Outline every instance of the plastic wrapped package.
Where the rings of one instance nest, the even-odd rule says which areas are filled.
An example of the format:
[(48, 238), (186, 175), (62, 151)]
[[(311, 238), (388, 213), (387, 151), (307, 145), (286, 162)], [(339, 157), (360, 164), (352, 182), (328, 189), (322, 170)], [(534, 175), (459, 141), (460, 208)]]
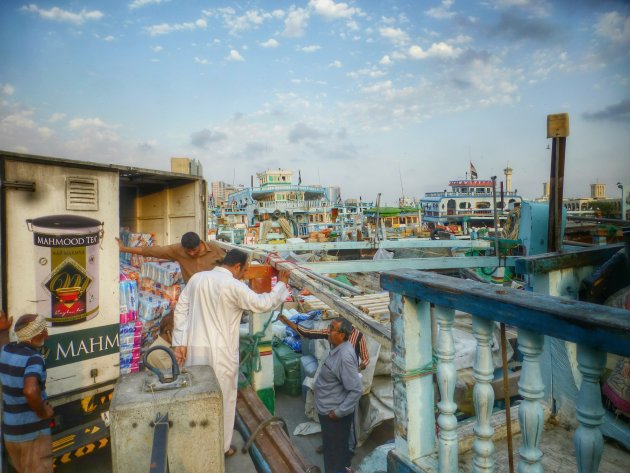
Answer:
[(146, 291), (139, 291), (139, 298), (138, 296), (139, 303), (138, 316), (144, 321), (161, 320), (162, 317), (170, 312), (170, 302), (162, 297)]
[(141, 331), (142, 326), (140, 320), (136, 320), (128, 323), (121, 323), (119, 330), (120, 365), (121, 374), (126, 374), (136, 372), (139, 370), (140, 360), (140, 353)]
[(129, 264), (124, 263), (120, 262), (120, 280), (134, 280), (136, 281), (140, 279), (139, 274), (138, 268), (135, 267)]
[(134, 321), (138, 315), (138, 308), (139, 304), (138, 299), (138, 288), (135, 280), (120, 280), (119, 299), (120, 306), (119, 310), (120, 318), (120, 323), (122, 324)]
[[(155, 246), (155, 235), (147, 233), (133, 233), (126, 231), (122, 231), (120, 234), (121, 242), (122, 240), (124, 246), (130, 247), (134, 247)], [(120, 252), (120, 260), (125, 263), (132, 264), (133, 257), (138, 255), (134, 255), (124, 252)]]
[(147, 262), (142, 264), (141, 269), (141, 277), (150, 279), (164, 286), (172, 286), (178, 283), (182, 283), (183, 281), (180, 265), (175, 262)]
[(174, 307), (184, 287), (184, 283), (176, 283), (170, 286), (166, 286), (156, 282), (148, 278), (141, 278), (140, 283), (140, 289), (144, 291), (150, 292), (163, 298), (169, 301), (171, 309)]

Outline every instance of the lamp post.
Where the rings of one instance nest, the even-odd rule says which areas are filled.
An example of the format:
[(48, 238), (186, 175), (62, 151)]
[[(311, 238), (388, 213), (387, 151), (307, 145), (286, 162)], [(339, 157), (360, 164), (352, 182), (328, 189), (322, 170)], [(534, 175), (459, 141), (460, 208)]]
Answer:
[(628, 208), (628, 204), (625, 191), (626, 187), (630, 187), (630, 184), (624, 184), (618, 181), (617, 186), (621, 191), (621, 203), (620, 207), (621, 211), (621, 220), (625, 220)]

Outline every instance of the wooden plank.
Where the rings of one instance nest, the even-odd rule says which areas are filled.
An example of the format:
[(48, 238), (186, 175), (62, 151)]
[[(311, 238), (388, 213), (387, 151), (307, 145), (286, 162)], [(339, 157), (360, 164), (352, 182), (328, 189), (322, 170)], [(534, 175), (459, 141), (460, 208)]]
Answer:
[(592, 266), (597, 266), (604, 263), (620, 250), (624, 248), (624, 243), (581, 249), (575, 251), (562, 253), (546, 253), (525, 258), (517, 258), (515, 261), (515, 269), (518, 274), (538, 274), (547, 273), (552, 271), (577, 267)]
[(439, 274), (417, 271), (402, 270), (380, 274), (381, 287), (390, 291), (470, 313), (474, 315), (578, 343), (607, 352), (630, 357), (630, 311), (616, 308), (561, 298), (556, 298), (540, 294), (445, 276)]
[(302, 263), (301, 262), (300, 266), (318, 273), (345, 273), (381, 271), (388, 271), (398, 269), (411, 269), (422, 270), (445, 269), (471, 268), (482, 267), (494, 267), (499, 266), (512, 267), (517, 257), (513, 257), (501, 258), (501, 264), (496, 257), (474, 256), (467, 257), (463, 256), (460, 257), (442, 257), (420, 258), (412, 258), (381, 260), (360, 260)]
[(408, 238), (399, 240), (383, 240), (376, 244), (368, 241), (350, 242), (332, 242), (310, 243), (278, 244), (264, 244), (246, 245), (248, 248), (267, 251), (309, 251), (332, 250), (374, 249), (381, 248), (386, 249), (409, 248), (474, 248), (483, 249), (491, 247), (491, 242), (482, 240), (441, 240), (419, 239)]

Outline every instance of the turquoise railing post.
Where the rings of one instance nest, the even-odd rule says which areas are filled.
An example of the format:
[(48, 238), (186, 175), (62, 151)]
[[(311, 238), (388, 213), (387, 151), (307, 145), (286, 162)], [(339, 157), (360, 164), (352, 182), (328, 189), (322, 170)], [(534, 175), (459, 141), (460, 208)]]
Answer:
[(439, 428), (438, 443), (438, 464), (440, 473), (458, 473), (458, 448), (457, 419), (455, 415), (457, 405), (454, 401), (454, 392), (456, 383), (455, 352), (455, 347), (452, 330), (455, 316), (454, 309), (436, 306), (435, 313), (439, 330), (437, 345), (438, 364), (437, 369), (437, 379), (440, 395), (438, 424)]
[(494, 430), (490, 423), (494, 401), (494, 391), (491, 384), (493, 380), (494, 369), (491, 346), (494, 324), (493, 320), (472, 316), (473, 332), (477, 342), (473, 368), (473, 372), (476, 383), (473, 390), (473, 399), (476, 416), (476, 421), (474, 427), (475, 439), (473, 443), (473, 473), (489, 473), (494, 471), (494, 461), (493, 456), (495, 448), (492, 438)]
[(543, 469), (541, 462), (543, 454), (539, 447), (544, 423), (544, 411), (542, 403), (545, 389), (542, 378), (540, 360), (540, 356), (543, 350), (544, 338), (543, 334), (524, 329), (518, 329), (518, 347), (523, 356), (521, 376), (518, 384), (519, 388), (519, 393), (523, 399), (519, 408), (519, 421), (522, 434), (522, 445), (519, 450), (520, 459), (518, 465), (518, 473), (542, 473)]
[(579, 425), (574, 436), (574, 442), (579, 473), (597, 473), (603, 449), (603, 437), (599, 427), (602, 423), (604, 412), (602, 404), (599, 381), (606, 363), (606, 353), (578, 343), (577, 352), (578, 369), (582, 375), (582, 381), (578, 396), (576, 407), (576, 415)]
[(431, 368), (432, 358), (430, 303), (406, 297), (396, 293), (390, 293), (390, 307), (392, 330), (392, 363), (395, 427), (395, 447), (398, 453), (412, 461), (433, 453), (435, 449), (435, 424), (433, 378), (426, 370)]

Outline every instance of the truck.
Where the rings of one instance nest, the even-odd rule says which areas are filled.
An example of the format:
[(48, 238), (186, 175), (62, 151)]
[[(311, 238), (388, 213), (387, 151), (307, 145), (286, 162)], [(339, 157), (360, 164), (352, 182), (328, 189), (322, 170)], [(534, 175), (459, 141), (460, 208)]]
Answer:
[(54, 457), (57, 465), (65, 464), (106, 447), (109, 441), (109, 405), (120, 370), (119, 343), (119, 250), (116, 240), (122, 228), (141, 233), (152, 233), (160, 246), (177, 242), (185, 232), (194, 231), (203, 237), (207, 231), (207, 184), (201, 176), (116, 165), (0, 151), (0, 307), (16, 321), (22, 314), (37, 313), (47, 318), (49, 337), (43, 350), (48, 373), (47, 392), (55, 411), (52, 427)]

